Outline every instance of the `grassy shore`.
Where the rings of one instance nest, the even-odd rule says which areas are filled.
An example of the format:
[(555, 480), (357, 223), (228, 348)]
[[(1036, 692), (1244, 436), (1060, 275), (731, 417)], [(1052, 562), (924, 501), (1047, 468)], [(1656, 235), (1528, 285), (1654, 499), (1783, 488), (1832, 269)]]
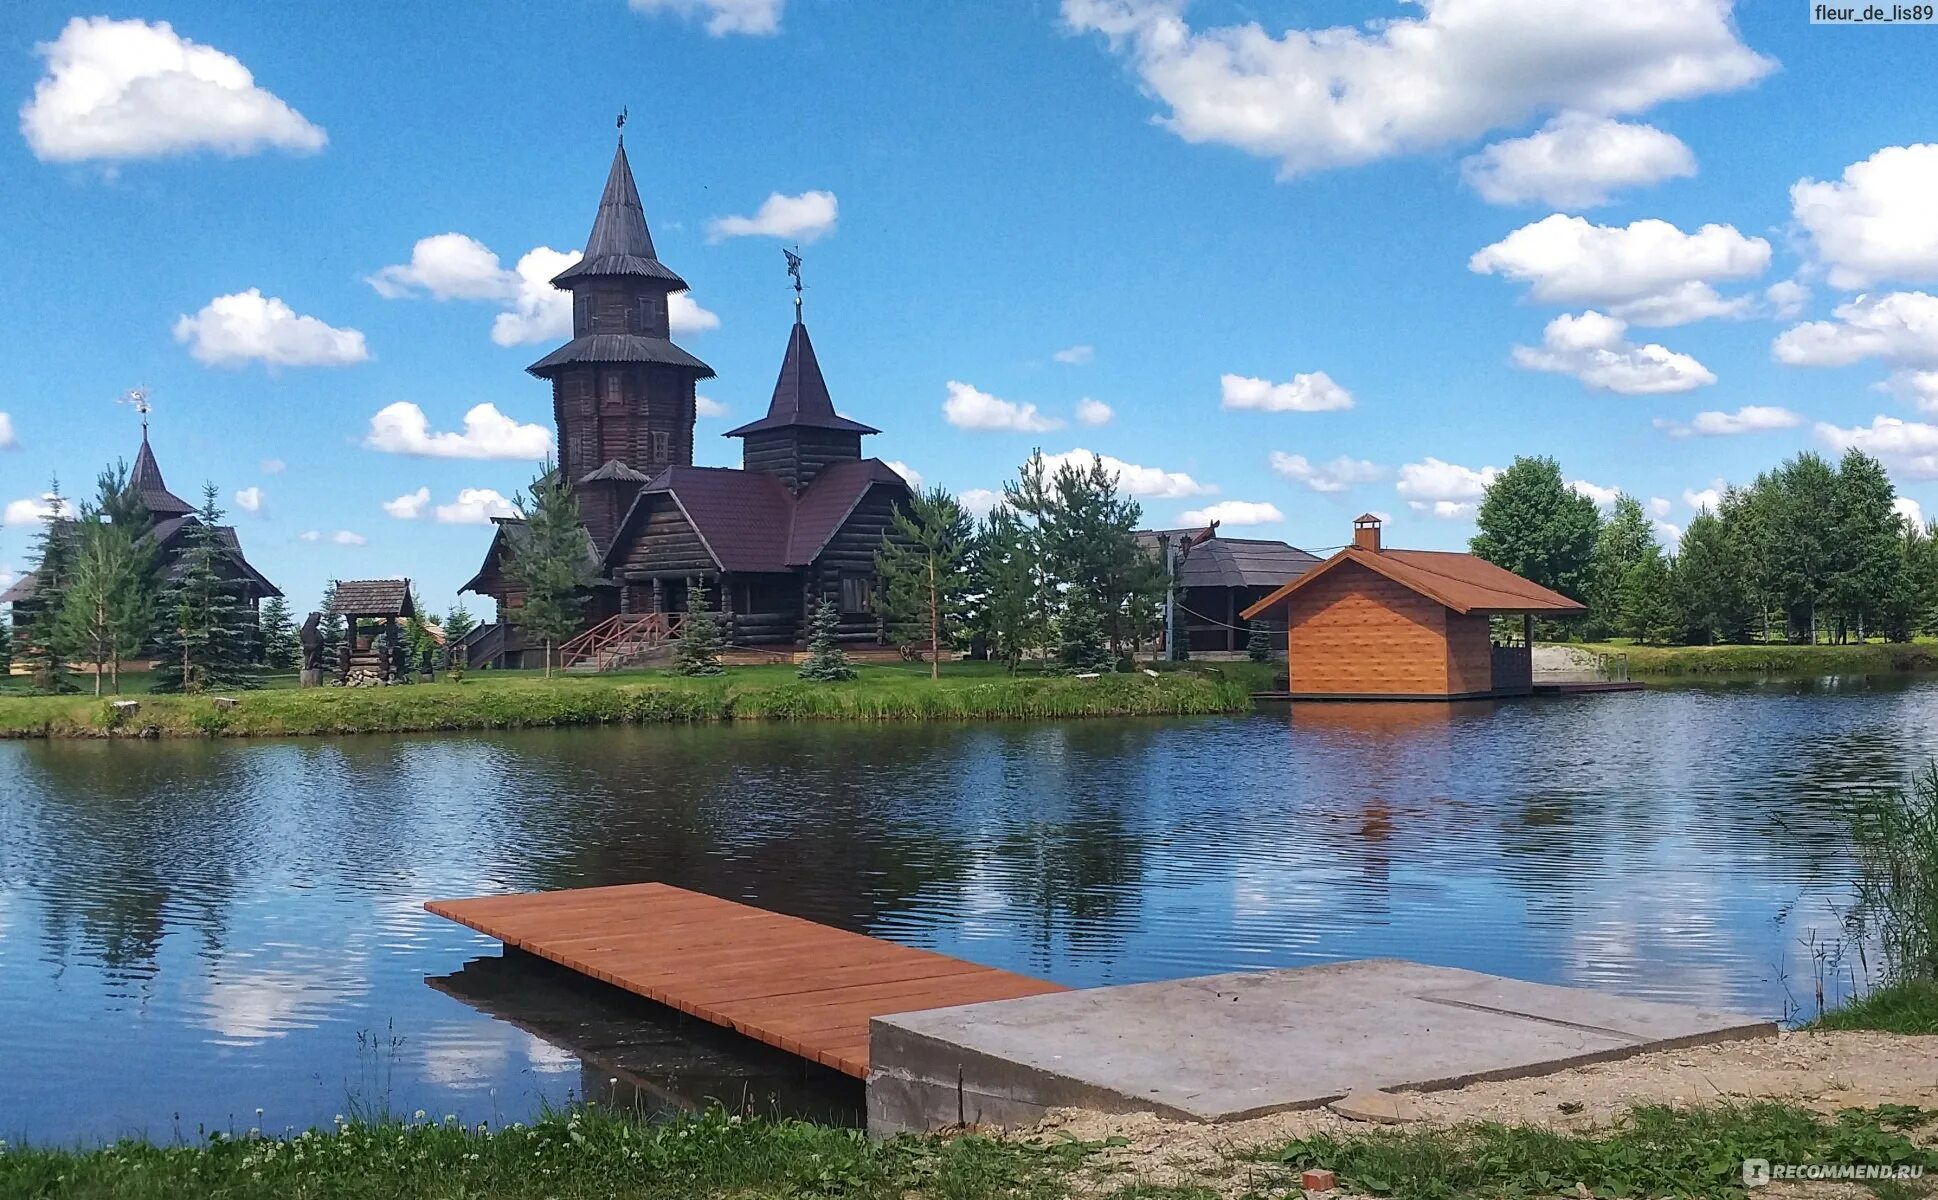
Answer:
[(1572, 647), (1600, 655), (1626, 655), (1631, 676), (1745, 674), (1871, 674), (1938, 670), (1938, 643), (1811, 645), (1770, 644), (1663, 647), (1614, 643), (1570, 643)]
[(1221, 664), (1151, 675), (1138, 672), (1088, 679), (1038, 674), (1011, 676), (990, 664), (949, 664), (940, 680), (929, 680), (926, 668), (867, 664), (855, 681), (833, 684), (803, 682), (785, 665), (730, 668), (719, 678), (691, 678), (655, 672), (587, 676), (476, 672), (463, 681), (363, 689), (281, 689), (234, 692), (234, 706), (219, 705), (214, 697), (136, 695), (140, 707), (129, 716), (118, 713), (110, 698), (87, 696), (0, 696), (0, 737), (211, 736), (259, 737), (740, 720), (971, 720), (1201, 714), (1242, 711), (1260, 683), (1251, 664)]

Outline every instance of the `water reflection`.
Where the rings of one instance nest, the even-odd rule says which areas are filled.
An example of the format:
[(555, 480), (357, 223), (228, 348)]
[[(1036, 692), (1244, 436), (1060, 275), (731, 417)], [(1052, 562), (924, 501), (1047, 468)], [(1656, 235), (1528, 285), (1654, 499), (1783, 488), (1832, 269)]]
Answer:
[(1694, 687), (1585, 699), (1494, 704), (1277, 707), (1248, 718), (1011, 725), (650, 729), (299, 742), (0, 744), (0, 1136), (63, 1140), (208, 1127), (325, 1123), (349, 1106), (508, 1119), (571, 1096), (621, 1086), (653, 1107), (712, 1096), (812, 1105), (811, 1088), (696, 1038), (503, 965), (495, 945), (421, 911), (427, 898), (657, 879), (1079, 986), (1382, 954), (1779, 1015), (1812, 988), (1805, 937), (1834, 937), (1850, 871), (1838, 796), (1892, 780), (1938, 749), (1938, 685), (1875, 681)]

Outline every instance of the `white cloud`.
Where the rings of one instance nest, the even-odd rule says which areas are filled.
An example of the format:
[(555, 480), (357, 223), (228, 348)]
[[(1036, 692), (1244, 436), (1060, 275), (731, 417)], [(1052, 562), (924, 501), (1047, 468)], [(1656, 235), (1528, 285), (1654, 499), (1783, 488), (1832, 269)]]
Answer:
[(366, 544), (367, 540), (364, 536), (348, 530), (340, 530), (327, 534), (317, 530), (310, 530), (299, 534), (299, 540), (308, 543), (319, 543), (324, 541), (343, 546), (361, 546)]
[(1042, 415), (1035, 404), (1019, 404), (1001, 399), (963, 382), (952, 380), (945, 385), (949, 394), (943, 405), (943, 412), (948, 424), (964, 430), (1041, 432), (1061, 428), (1062, 420)]
[(1938, 370), (1904, 370), (1895, 372), (1878, 387), (1911, 403), (1922, 412), (1938, 414)]
[(1280, 162), (1282, 176), (1361, 162), (1467, 140), (1557, 109), (1609, 115), (1641, 112), (1661, 102), (1741, 88), (1761, 78), (1777, 65), (1740, 42), (1731, 19), (1732, 0), (1637, 0), (1613, 5), (1597, 0), (1422, 0), (1419, 16), (1378, 20), (1363, 28), (1291, 29), (1275, 37), (1256, 23), (1198, 30), (1185, 21), (1183, 0), (1063, 0), (1063, 19), (1076, 31), (1098, 32), (1128, 58), (1147, 92), (1169, 109), (1160, 123), (1188, 142), (1226, 144)]
[(1893, 510), (1903, 519), (1915, 527), (1922, 529), (1925, 525), (1925, 520), (1920, 503), (1911, 497), (1899, 496), (1893, 500)]
[(772, 193), (751, 217), (738, 215), (715, 218), (708, 223), (707, 236), (710, 242), (745, 236), (759, 236), (811, 242), (833, 231), (838, 220), (838, 202), (834, 192), (815, 190), (794, 196)]
[(1938, 425), (1878, 415), (1868, 427), (1841, 428), (1822, 421), (1814, 427), (1820, 441), (1838, 451), (1856, 448), (1876, 458), (1894, 471), (1916, 479), (1938, 479)]
[(421, 517), (430, 503), (431, 495), (429, 487), (420, 487), (416, 491), (399, 496), (392, 500), (382, 502), (382, 507), (389, 516), (402, 520), (415, 520)]
[(1323, 371), (1295, 374), (1289, 382), (1276, 384), (1264, 379), (1227, 373), (1221, 376), (1221, 406), (1226, 409), (1244, 410), (1314, 412), (1350, 409), (1354, 402), (1352, 393), (1337, 384)]
[(4, 510), (0, 510), (0, 526), (11, 527), (30, 526), (38, 524), (48, 517), (63, 514), (68, 507), (66, 501), (48, 492), (37, 497), (21, 498), (7, 503)]
[(1740, 408), (1733, 414), (1720, 411), (1703, 411), (1687, 423), (1665, 418), (1657, 418), (1653, 425), (1675, 437), (1700, 436), (1704, 437), (1729, 436), (1797, 427), (1802, 423), (1803, 417), (1783, 407), (1750, 405)]
[[(540, 246), (520, 257), (515, 269), (517, 285), (507, 310), (495, 316), (490, 338), (500, 346), (569, 339), (572, 335), (572, 294), (552, 286), (551, 278), (582, 259), (582, 250), (563, 252)], [(672, 293), (668, 298), (669, 330), (676, 335), (693, 334), (720, 327), (718, 315), (700, 306), (688, 293)]]
[(1263, 524), (1285, 520), (1284, 515), (1276, 506), (1268, 502), (1255, 502), (1228, 500), (1183, 513), (1177, 520), (1180, 526), (1202, 526), (1217, 522), (1222, 525), (1246, 526)]
[(1584, 208), (1608, 203), (1614, 191), (1696, 174), (1696, 159), (1686, 144), (1671, 134), (1648, 125), (1628, 123), (1586, 113), (1562, 113), (1530, 136), (1499, 142), (1462, 161), (1463, 179), (1488, 202), (1506, 205), (1536, 203), (1565, 208)]
[(18, 443), (11, 417), (8, 413), (0, 410), (0, 450), (8, 450), (17, 448)]
[(1666, 518), (1672, 510), (1672, 502), (1664, 497), (1651, 497), (1646, 501), (1645, 508), (1652, 517), (1659, 519)]
[(1079, 365), (1091, 363), (1094, 359), (1094, 348), (1089, 344), (1072, 345), (1054, 353), (1052, 357), (1059, 363), (1070, 365)]
[(22, 132), (35, 156), (44, 161), (150, 159), (205, 149), (232, 156), (252, 154), (271, 147), (301, 152), (321, 150), (327, 134), (275, 95), (257, 86), (249, 70), (233, 56), (179, 36), (168, 23), (76, 17), (70, 20), (54, 42), (37, 44), (35, 50), (47, 68), (20, 114)]
[(1804, 322), (1781, 333), (1772, 344), (1775, 358), (1789, 365), (1840, 366), (1875, 357), (1894, 363), (1938, 364), (1938, 296), (1914, 291), (1858, 296), (1833, 309), (1834, 321)]
[(1938, 279), (1938, 156), (1938, 143), (1885, 147), (1863, 161), (1847, 166), (1840, 181), (1801, 180), (1790, 189), (1794, 215), (1811, 237), (1816, 260), (1828, 267), (1829, 283), (1842, 289), (1866, 288), (1885, 281), (1924, 282)]
[(1314, 491), (1327, 494), (1341, 493), (1358, 484), (1376, 481), (1386, 476), (1386, 469), (1370, 461), (1358, 460), (1342, 455), (1322, 464), (1313, 464), (1302, 456), (1273, 450), (1269, 459), (1272, 470), (1286, 479), (1302, 484)]
[[(0, 591), (11, 587), (19, 577), (16, 571), (10, 565), (0, 565)], [(0, 924), (0, 931), (4, 931), (4, 926)]]
[(281, 475), (286, 469), (287, 465), (281, 458), (265, 458), (259, 462), (259, 472), (265, 475)]
[(1790, 319), (1800, 314), (1806, 306), (1810, 296), (1810, 289), (1795, 278), (1771, 284), (1765, 291), (1764, 296), (1771, 316), (1781, 319)]
[(1499, 468), (1488, 466), (1477, 470), (1429, 456), (1421, 462), (1405, 464), (1401, 467), (1396, 490), (1413, 511), (1425, 513), (1444, 519), (1453, 519), (1472, 516), (1487, 488), (1501, 472)]
[[(1199, 483), (1188, 474), (1132, 464), (1109, 455), (1100, 455), (1105, 470), (1115, 476), (1122, 491), (1133, 497), (1162, 499), (1191, 497), (1216, 493), (1216, 487)], [(1045, 468), (1052, 474), (1066, 462), (1081, 468), (1089, 468), (1094, 452), (1083, 448), (1076, 448), (1064, 453), (1044, 456)]]
[(696, 395), (695, 402), (695, 408), (696, 416), (703, 418), (723, 418), (729, 413), (728, 405), (705, 396)]
[(1621, 489), (1597, 485), (1585, 480), (1574, 480), (1567, 485), (1574, 491), (1594, 501), (1599, 508), (1611, 509), (1621, 494)]
[(899, 460), (885, 460), (885, 464), (901, 476), (908, 484), (911, 489), (921, 489), (925, 478), (920, 473)]
[(1666, 549), (1672, 552), (1678, 548), (1682, 536), (1683, 530), (1681, 526), (1659, 518), (1652, 521), (1652, 525), (1658, 541)]
[(1696, 490), (1685, 490), (1682, 494), (1682, 499), (1691, 510), (1698, 512), (1707, 510), (1713, 513), (1719, 510), (1724, 488), (1724, 481), (1717, 479), (1704, 489)]
[(1662, 394), (1686, 391), (1715, 382), (1715, 375), (1691, 356), (1668, 350), (1657, 343), (1638, 345), (1625, 339), (1626, 322), (1592, 310), (1576, 315), (1563, 314), (1546, 325), (1542, 347), (1514, 346), (1511, 360), (1524, 369), (1570, 374), (1588, 387), (1628, 395)]
[(256, 486), (251, 486), (235, 491), (234, 499), (237, 506), (241, 511), (252, 514), (261, 514), (266, 504), (266, 498), (261, 488)]
[(1079, 400), (1076, 410), (1077, 420), (1084, 425), (1094, 427), (1108, 424), (1114, 417), (1114, 410), (1107, 404), (1089, 397)]
[(362, 362), (370, 357), (361, 331), (335, 328), (316, 318), (295, 313), (286, 302), (253, 289), (214, 298), (195, 315), (181, 315), (172, 328), (175, 340), (188, 346), (192, 357), (207, 365), (236, 366), (255, 360), (271, 366), (342, 366)]
[(552, 431), (539, 424), (521, 424), (499, 412), (493, 404), (483, 402), (465, 413), (463, 432), (431, 433), (425, 412), (413, 402), (396, 402), (373, 415), (363, 446), (384, 452), (424, 457), (470, 459), (541, 460), (552, 454)]
[(688, 19), (704, 19), (707, 32), (715, 37), (737, 34), (768, 36), (778, 33), (785, 0), (630, 0), (630, 7), (636, 12), (655, 15), (665, 13)]
[(1714, 289), (1714, 282), (1749, 278), (1761, 274), (1770, 265), (1771, 247), (1765, 239), (1743, 235), (1730, 225), (1709, 224), (1688, 235), (1669, 222), (1653, 219), (1638, 220), (1625, 227), (1595, 225), (1583, 218), (1555, 214), (1516, 230), (1470, 257), (1469, 270), (1528, 284), (1530, 298), (1544, 303), (1592, 305), (1644, 325), (1676, 325), (1712, 317), (1749, 315), (1755, 304), (1750, 297), (1725, 299)]
[(413, 246), (410, 263), (387, 266), (365, 278), (380, 295), (391, 300), (423, 293), (440, 300), (510, 300), (518, 295), (520, 275), (503, 267), (497, 255), (475, 239), (461, 233), (449, 232), (420, 239)]
[(489, 524), (494, 517), (517, 517), (517, 509), (503, 496), (493, 489), (465, 488), (460, 490), (454, 503), (435, 506), (435, 520), (440, 523), (451, 524), (480, 525)]
[(982, 488), (972, 488), (958, 493), (957, 500), (966, 509), (978, 518), (986, 516), (996, 505), (1002, 502), (1003, 498), (1001, 492)]

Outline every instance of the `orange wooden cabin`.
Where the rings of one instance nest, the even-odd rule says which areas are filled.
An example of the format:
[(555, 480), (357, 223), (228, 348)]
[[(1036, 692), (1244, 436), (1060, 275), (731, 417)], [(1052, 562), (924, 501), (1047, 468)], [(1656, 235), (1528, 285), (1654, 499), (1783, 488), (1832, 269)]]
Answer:
[[(1581, 604), (1471, 554), (1382, 548), (1379, 519), (1368, 513), (1355, 520), (1353, 544), (1245, 609), (1245, 620), (1273, 615), (1287, 624), (1289, 694), (1296, 699), (1460, 699), (1532, 694), (1531, 622), (1536, 614), (1565, 615), (1586, 611)], [(1518, 644), (1498, 644), (1493, 617), (1519, 616)]]

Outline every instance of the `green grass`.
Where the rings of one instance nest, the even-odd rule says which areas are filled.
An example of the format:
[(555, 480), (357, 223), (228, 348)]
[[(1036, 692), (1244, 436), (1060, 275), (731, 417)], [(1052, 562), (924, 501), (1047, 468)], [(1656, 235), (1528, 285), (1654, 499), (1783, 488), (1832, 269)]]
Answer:
[(1343, 1137), (1321, 1135), (1289, 1142), (1275, 1157), (1290, 1173), (1307, 1168), (1332, 1169), (1343, 1189), (1406, 1200), (1422, 1200), (1573, 1195), (1581, 1183), (1597, 1198), (1743, 1195), (1742, 1163), (1751, 1157), (1792, 1164), (1889, 1164), (1938, 1173), (1938, 1151), (1918, 1146), (1912, 1135), (1928, 1136), (1938, 1111), (1896, 1106), (1844, 1111), (1831, 1120), (1794, 1106), (1758, 1103), (1715, 1108), (1639, 1107), (1613, 1127), (1584, 1134), (1486, 1123), (1448, 1129), (1388, 1130)]
[(792, 665), (738, 667), (710, 680), (656, 672), (544, 676), (528, 672), (477, 672), (462, 681), (362, 689), (274, 689), (233, 693), (234, 708), (218, 708), (213, 697), (135, 695), (141, 708), (130, 718), (118, 719), (109, 698), (85, 696), (0, 696), (0, 738), (131, 736), (152, 730), (155, 736), (277, 736), (741, 720), (971, 720), (1202, 714), (1243, 711), (1256, 684), (1252, 664), (1220, 664), (1158, 673), (1109, 674), (1092, 680), (1037, 674), (1011, 676), (988, 664), (949, 664), (940, 680), (930, 680), (924, 667), (864, 665), (855, 681), (832, 684), (800, 682)]
[(365, 1200), (369, 1198), (463, 1198), (467, 1200), (684, 1200), (825, 1197), (870, 1200), (1058, 1200), (1095, 1146), (1068, 1141), (1029, 1142), (971, 1137), (871, 1141), (858, 1131), (791, 1121), (738, 1120), (718, 1111), (653, 1125), (587, 1108), (496, 1131), (423, 1123), (352, 1124), (282, 1139), (221, 1137), (204, 1143), (161, 1147), (131, 1141), (84, 1153), (21, 1148), (0, 1153), (0, 1198), (159, 1200), (193, 1196), (240, 1200)]
[(1825, 1030), (1867, 1030), (1899, 1034), (1928, 1035), (1938, 1034), (1938, 984), (1930, 981), (1908, 981), (1879, 988), (1838, 1008), (1828, 1011), (1811, 1023), (1810, 1028)]
[(1883, 643), (1799, 645), (1770, 644), (1663, 647), (1609, 642), (1567, 644), (1600, 655), (1626, 655), (1631, 676), (1733, 674), (1871, 674), (1938, 670), (1938, 644), (1889, 644)]

